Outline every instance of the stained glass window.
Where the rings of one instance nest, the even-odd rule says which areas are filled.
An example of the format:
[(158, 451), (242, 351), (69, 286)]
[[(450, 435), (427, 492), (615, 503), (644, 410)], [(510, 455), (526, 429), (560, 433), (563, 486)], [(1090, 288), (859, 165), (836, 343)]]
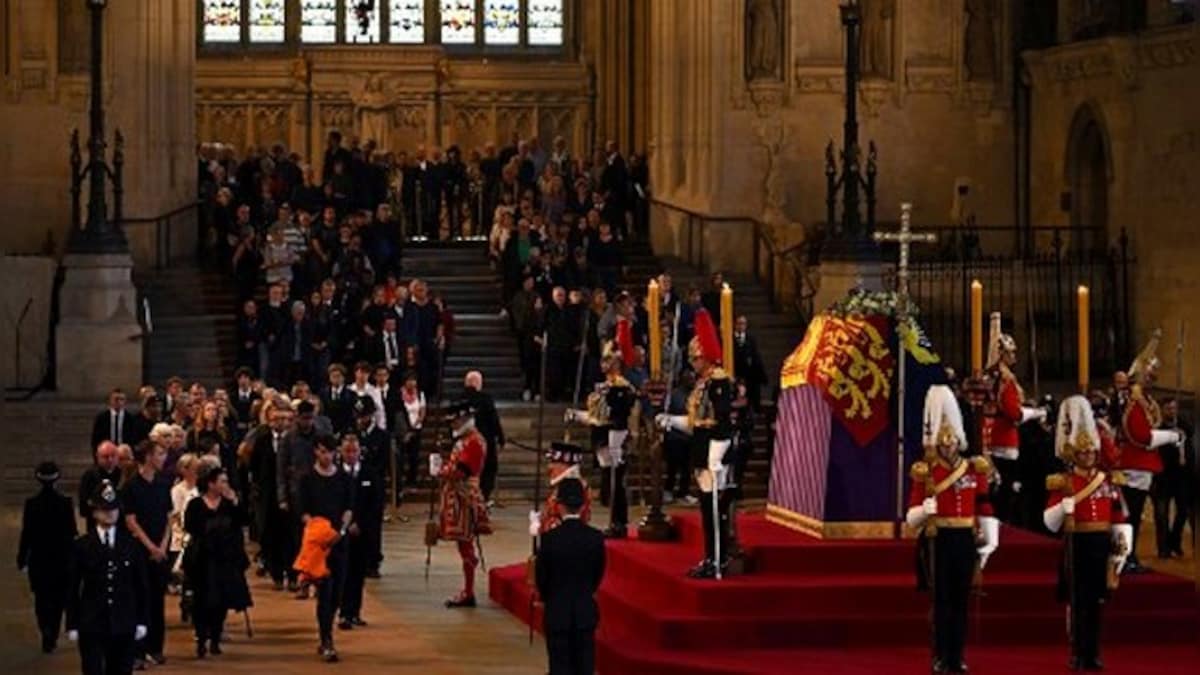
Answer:
[(236, 43), (241, 41), (241, 0), (203, 0), (203, 38), (206, 43)]
[(445, 44), (474, 44), (476, 40), (476, 0), (441, 0), (440, 6), (441, 12), (441, 42)]
[(564, 17), (562, 0), (529, 0), (528, 13), (528, 44), (532, 46), (560, 46), (563, 42)]
[(332, 43), (336, 41), (337, 6), (337, 0), (301, 0), (301, 41), (307, 43)]
[(378, 43), (380, 38), (379, 15), (379, 3), (375, 0), (345, 0), (344, 39), (345, 43)]
[(425, 39), (425, 13), (424, 0), (391, 0), (389, 11), (389, 40), (394, 43), (423, 43)]
[(285, 36), (285, 11), (286, 0), (250, 0), (249, 9), (249, 40), (253, 43), (283, 43)]
[(519, 0), (485, 0), (483, 22), (485, 43), (497, 45), (518, 45), (520, 37), (520, 5)]

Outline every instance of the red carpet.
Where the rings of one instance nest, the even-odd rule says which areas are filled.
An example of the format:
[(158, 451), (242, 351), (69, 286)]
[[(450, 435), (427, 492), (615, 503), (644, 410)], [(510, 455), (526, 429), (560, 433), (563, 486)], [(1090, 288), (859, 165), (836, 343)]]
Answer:
[[(604, 673), (706, 674), (753, 673), (920, 673), (928, 671), (928, 599), (914, 590), (914, 550), (912, 541), (825, 541), (813, 539), (753, 516), (739, 518), (741, 540), (750, 557), (754, 573), (717, 582), (688, 580), (683, 572), (700, 557), (701, 535), (696, 516), (679, 518), (680, 540), (666, 545), (631, 540), (609, 543), (607, 572), (599, 596), (602, 617), (597, 646), (598, 669)], [(1057, 541), (1007, 528), (985, 574), (985, 596), (978, 600), (967, 654), (974, 673), (1054, 673), (1064, 671), (1066, 656), (1063, 610), (1054, 599), (1055, 570), (1059, 554)], [(1193, 673), (1200, 650), (1197, 646), (1198, 615), (1192, 582), (1162, 575), (1125, 577), (1105, 616), (1105, 658), (1112, 673)], [(525, 622), (530, 621), (524, 563), (491, 570), (489, 587), (491, 598)], [(534, 625), (542, 624), (539, 607)]]

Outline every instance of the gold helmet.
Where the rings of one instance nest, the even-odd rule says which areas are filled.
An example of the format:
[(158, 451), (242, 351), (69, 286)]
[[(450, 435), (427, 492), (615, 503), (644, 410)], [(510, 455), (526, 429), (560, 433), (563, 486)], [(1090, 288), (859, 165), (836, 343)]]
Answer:
[(1128, 371), (1128, 376), (1135, 382), (1141, 382), (1147, 372), (1158, 368), (1159, 362), (1157, 351), (1162, 334), (1161, 329), (1156, 328), (1152, 333), (1148, 342), (1132, 363)]
[(953, 391), (945, 385), (935, 385), (930, 387), (925, 398), (923, 436), (922, 441), (927, 453), (936, 455), (938, 447), (954, 445), (959, 452), (967, 450), (968, 444), (961, 413)]
[(1078, 453), (1088, 451), (1100, 451), (1100, 437), (1090, 402), (1083, 395), (1074, 395), (1064, 400), (1060, 405), (1057, 422), (1055, 445), (1056, 456), (1068, 463), (1074, 464)]

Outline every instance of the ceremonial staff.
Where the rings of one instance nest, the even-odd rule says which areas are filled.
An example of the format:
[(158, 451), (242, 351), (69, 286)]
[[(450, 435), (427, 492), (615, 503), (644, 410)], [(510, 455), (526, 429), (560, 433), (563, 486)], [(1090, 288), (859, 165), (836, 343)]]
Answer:
[[(440, 526), (435, 521), (436, 496), (438, 492), (437, 478), (430, 470), (430, 497), (428, 518), (425, 535), (427, 549), (424, 574), (426, 586), (428, 585), (432, 548), (436, 543), (440, 534)], [(445, 359), (444, 348), (439, 348), (439, 355), (436, 404), (439, 411), (439, 417), (445, 417), (440, 413), (444, 398), (444, 381)], [(444, 441), (444, 435), (446, 428), (446, 423), (443, 419), (439, 425), (435, 427), (436, 431), (434, 442), (434, 453), (440, 457), (440, 448)]]
[[(538, 415), (536, 439), (536, 467), (533, 506), (533, 511), (538, 512), (541, 500), (542, 460), (544, 451), (543, 444), (544, 421), (546, 389), (547, 347), (548, 332), (544, 327), (541, 339), (541, 354), (540, 359)], [(536, 564), (540, 534), (532, 537), (531, 552), (527, 565), (527, 581), (530, 587), (529, 616), (529, 644), (533, 645), (534, 635), (534, 614), (536, 603)], [(579, 377), (577, 378), (575, 397), (578, 397)], [(577, 371), (581, 373), (581, 368)]]
[[(1176, 385), (1175, 390), (1176, 412), (1173, 424), (1173, 429), (1178, 432), (1180, 416), (1178, 412), (1182, 405), (1181, 401), (1183, 385), (1183, 365), (1185, 342), (1185, 323), (1183, 319), (1180, 319), (1178, 327), (1178, 339), (1176, 347)], [(1183, 445), (1179, 445), (1179, 462), (1181, 466), (1186, 466), (1186, 454)]]
[(899, 244), (899, 260), (896, 273), (897, 282), (896, 331), (898, 351), (897, 386), (897, 460), (896, 506), (897, 519), (896, 536), (900, 537), (905, 514), (903, 489), (905, 456), (905, 430), (906, 354), (903, 337), (900, 332), (907, 329), (908, 309), (909, 251), (911, 243), (933, 243), (937, 241), (936, 233), (912, 233), (911, 228), (911, 215), (913, 204), (905, 201), (901, 206), (901, 219), (900, 230), (894, 233), (876, 232), (872, 236), (877, 243), (894, 242)]

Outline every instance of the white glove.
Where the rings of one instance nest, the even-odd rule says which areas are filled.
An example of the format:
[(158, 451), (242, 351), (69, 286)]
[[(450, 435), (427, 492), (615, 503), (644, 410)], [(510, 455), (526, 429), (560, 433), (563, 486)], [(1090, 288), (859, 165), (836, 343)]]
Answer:
[(1048, 415), (1046, 408), (1021, 407), (1021, 424), (1035, 420), (1040, 422), (1045, 420)]
[(1126, 561), (1132, 549), (1132, 545), (1133, 531), (1132, 524), (1127, 523), (1113, 524), (1110, 529), (1113, 537), (1114, 551), (1114, 557), (1117, 562), (1117, 570), (1118, 574), (1123, 570)]
[(931, 517), (936, 515), (938, 511), (937, 499), (933, 497), (927, 497), (922, 503), (922, 512), (927, 517)]
[(1068, 516), (1074, 515), (1075, 510), (1075, 499), (1072, 497), (1064, 497), (1061, 502), (1063, 513)]
[(436, 477), (440, 475), (443, 465), (442, 457), (438, 454), (434, 453), (429, 456), (429, 473), (431, 477)]
[(601, 468), (607, 469), (613, 466), (612, 456), (609, 448), (605, 447), (598, 447), (596, 451), (597, 462)]
[(1014, 493), (1020, 493), (1022, 488), (1022, 484), (1019, 480), (1012, 483), (1012, 489)]
[(656, 416), (656, 424), (665, 431), (676, 430), (674, 431), (689, 432), (686, 415), (680, 415), (660, 414)]
[(712, 473), (717, 474), (725, 468), (722, 461), (725, 454), (731, 446), (731, 441), (727, 440), (710, 440), (708, 448), (708, 457), (707, 464), (708, 468)]
[(1157, 448), (1166, 445), (1177, 445), (1182, 446), (1185, 440), (1183, 432), (1176, 430), (1164, 429), (1166, 430), (1155, 430), (1151, 431), (1151, 435), (1150, 448)]
[(140, 640), (144, 639), (147, 634), (147, 626), (139, 624), (135, 626), (134, 639), (136, 640)]
[(999, 542), (999, 520), (993, 517), (984, 516), (979, 518), (979, 523), (983, 536), (984, 542), (977, 550), (980, 557), (980, 569), (984, 568), (991, 554), (997, 549)]
[(77, 630), (68, 630), (66, 634), (68, 641), (73, 642), (77, 642), (79, 635)]
[(531, 537), (536, 537), (540, 534), (541, 522), (541, 516), (539, 511), (531, 510), (529, 513), (529, 533)]
[(1064, 510), (1061, 503), (1044, 510), (1043, 520), (1047, 528), (1052, 532), (1058, 532), (1062, 527), (1064, 519)]

